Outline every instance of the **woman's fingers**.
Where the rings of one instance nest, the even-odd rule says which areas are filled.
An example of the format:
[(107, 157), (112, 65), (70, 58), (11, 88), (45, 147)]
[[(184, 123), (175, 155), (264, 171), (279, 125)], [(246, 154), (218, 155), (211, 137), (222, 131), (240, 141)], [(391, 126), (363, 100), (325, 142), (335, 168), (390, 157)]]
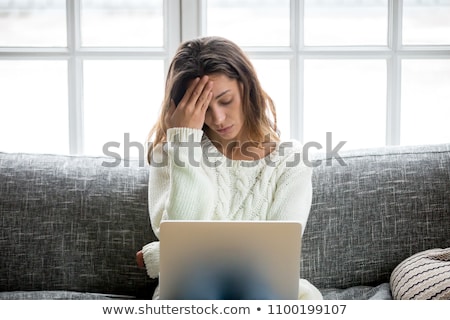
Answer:
[(195, 90), (201, 79), (198, 77), (196, 77), (188, 87), (183, 97), (177, 106), (182, 108), (188, 105), (192, 95), (193, 95)]
[(210, 80), (209, 82), (209, 77), (206, 76), (205, 75), (197, 85), (191, 97), (190, 101), (195, 108), (198, 108), (203, 109), (209, 105), (209, 103), (208, 98), (209, 99), (213, 84)]
[(145, 268), (145, 264), (143, 256), (143, 254), (142, 250), (141, 250), (136, 253), (136, 261), (139, 268)]
[(172, 116), (176, 109), (176, 107), (175, 103), (173, 99), (171, 99), (169, 107), (164, 120), (167, 127), (171, 127), (171, 123), (170, 118), (171, 120)]
[(208, 107), (212, 99), (213, 93), (212, 95), (212, 91), (209, 91), (206, 97), (206, 100), (205, 101), (201, 106), (203, 112), (206, 112), (206, 110)]
[(191, 84), (187, 90), (184, 96), (180, 102), (179, 107), (183, 107), (195, 109), (196, 108), (204, 108), (206, 102), (210, 103), (210, 93), (212, 89), (213, 83), (210, 81), (208, 76), (204, 76), (201, 78), (196, 78)]
[(204, 76), (201, 78), (197, 78), (192, 81), (178, 105), (177, 107), (172, 99), (165, 119), (167, 128), (177, 127), (202, 128), (204, 124), (205, 116), (206, 111), (211, 101), (213, 94), (212, 95), (213, 82), (209, 80), (209, 76)]

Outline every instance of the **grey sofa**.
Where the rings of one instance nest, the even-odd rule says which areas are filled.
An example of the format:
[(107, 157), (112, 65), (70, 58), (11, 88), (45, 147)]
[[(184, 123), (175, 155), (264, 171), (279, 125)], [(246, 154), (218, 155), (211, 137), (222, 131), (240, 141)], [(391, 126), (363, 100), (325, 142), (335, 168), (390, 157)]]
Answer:
[[(156, 240), (150, 226), (147, 207), (148, 169), (142, 162), (134, 161), (121, 162), (118, 166), (112, 165), (113, 159), (106, 157), (68, 156), (37, 154), (0, 153), (0, 299), (150, 299), (157, 282), (148, 278), (144, 270), (137, 268), (134, 254), (146, 243)], [(327, 158), (326, 154), (314, 155), (313, 202), (302, 245), (303, 251), (300, 275), (315, 284), (323, 293), (325, 299), (390, 299), (389, 278), (394, 268), (407, 257), (426, 249), (450, 247), (450, 144), (406, 147), (391, 147), (340, 152), (340, 158)]]

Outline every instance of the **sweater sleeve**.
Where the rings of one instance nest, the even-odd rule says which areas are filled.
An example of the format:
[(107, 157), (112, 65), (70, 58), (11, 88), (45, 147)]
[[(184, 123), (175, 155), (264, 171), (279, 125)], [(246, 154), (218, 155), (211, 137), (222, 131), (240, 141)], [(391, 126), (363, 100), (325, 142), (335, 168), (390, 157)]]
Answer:
[[(163, 146), (159, 145), (154, 151), (153, 159), (154, 163), (150, 165), (149, 182), (149, 191), (148, 195), (150, 220), (155, 235), (159, 238), (160, 225), (163, 220), (201, 220), (209, 219), (213, 213), (216, 194), (212, 179), (203, 163), (203, 155), (201, 143), (203, 132), (202, 130), (187, 128), (172, 128), (167, 131), (167, 143)], [(159, 243), (143, 246), (143, 253), (148, 275), (153, 278), (157, 277), (159, 272)]]
[(212, 215), (216, 196), (214, 184), (207, 170), (203, 163), (203, 155), (201, 143), (203, 132), (202, 130), (187, 128), (173, 128), (168, 130), (167, 135), (168, 142), (165, 147), (166, 148), (167, 164), (150, 169), (149, 184), (149, 210), (152, 226), (156, 235), (159, 236), (159, 228), (161, 221), (166, 219), (173, 220), (208, 220)]
[(273, 200), (269, 212), (269, 220), (280, 220), (299, 221), (302, 225), (302, 234), (306, 226), (310, 211), (312, 199), (312, 168), (307, 166), (301, 159), (302, 155), (298, 147), (288, 155), (284, 159), (278, 166), (278, 178), (276, 184), (276, 188)]

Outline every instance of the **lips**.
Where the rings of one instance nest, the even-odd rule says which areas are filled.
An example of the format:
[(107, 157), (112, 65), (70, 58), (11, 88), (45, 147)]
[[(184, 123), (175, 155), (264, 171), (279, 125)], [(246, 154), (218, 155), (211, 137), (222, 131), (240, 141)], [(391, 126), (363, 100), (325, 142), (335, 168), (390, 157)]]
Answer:
[(230, 125), (230, 126), (220, 129), (217, 129), (217, 131), (218, 133), (224, 135), (222, 134), (226, 134), (230, 132), (233, 126), (234, 125)]

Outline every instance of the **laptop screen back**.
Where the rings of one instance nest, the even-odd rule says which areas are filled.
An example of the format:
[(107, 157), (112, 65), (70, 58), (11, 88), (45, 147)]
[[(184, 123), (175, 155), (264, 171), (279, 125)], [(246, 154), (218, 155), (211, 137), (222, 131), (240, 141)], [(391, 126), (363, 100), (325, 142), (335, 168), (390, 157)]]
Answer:
[[(267, 298), (281, 300), (298, 298), (301, 242), (301, 224), (297, 222), (273, 221), (178, 221), (162, 221), (160, 228), (160, 299), (193, 299), (206, 297), (208, 290), (212, 292), (220, 286), (228, 292), (233, 292), (237, 295), (229, 295), (233, 299), (244, 292), (248, 292), (252, 288), (260, 292), (258, 298), (266, 296), (260, 294), (265, 290)], [(227, 295), (220, 295), (216, 293), (210, 296), (222, 298)], [(247, 297), (251, 299), (253, 293), (248, 293)]]

